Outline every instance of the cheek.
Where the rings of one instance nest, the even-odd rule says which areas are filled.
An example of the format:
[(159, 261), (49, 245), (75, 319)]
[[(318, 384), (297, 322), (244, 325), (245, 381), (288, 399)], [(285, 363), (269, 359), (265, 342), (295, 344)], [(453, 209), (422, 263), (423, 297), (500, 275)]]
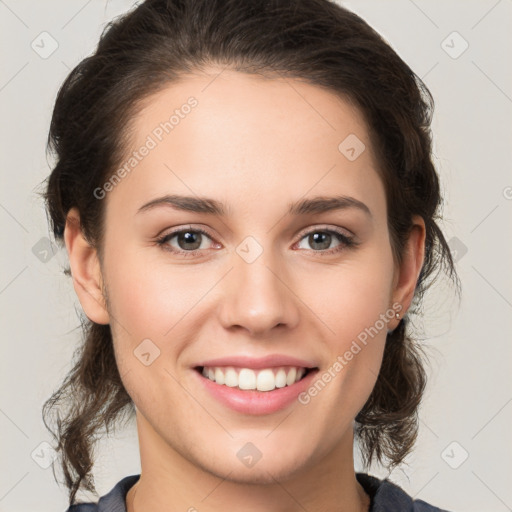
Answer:
[[(389, 301), (389, 292), (391, 288), (391, 278), (381, 267), (365, 268), (359, 271), (355, 268), (346, 269), (346, 274), (339, 272), (337, 280), (330, 280), (329, 288), (330, 292), (321, 299), (317, 294), (317, 306), (320, 316), (328, 327), (325, 345), (324, 369), (303, 398), (304, 403), (321, 394), (321, 401), (325, 404), (329, 419), (334, 424), (342, 425), (350, 418), (354, 418), (361, 409), (373, 390), (381, 366), (389, 322), (393, 319), (394, 312)], [(334, 440), (336, 436), (332, 434)]]
[(137, 256), (138, 250), (131, 255), (116, 254), (120, 264), (110, 265), (106, 272), (109, 295), (109, 308), (112, 316), (118, 322), (113, 322), (112, 328), (117, 363), (125, 387), (135, 403), (140, 404), (141, 410), (148, 404), (153, 404), (161, 398), (163, 392), (170, 404), (180, 400), (181, 394), (176, 394), (176, 386), (171, 375), (175, 375), (173, 367), (187, 343), (188, 337), (196, 325), (190, 322), (194, 317), (194, 308), (211, 287), (210, 280), (185, 266), (177, 267), (155, 262), (143, 261)]
[[(352, 260), (350, 264), (342, 265), (326, 279), (322, 280), (323, 288), (311, 287), (312, 308), (325, 323), (328, 328), (325, 341), (328, 354), (327, 369), (321, 378), (334, 384), (328, 384), (330, 399), (333, 405), (332, 414), (337, 418), (332, 421), (342, 421), (344, 413), (334, 406), (342, 401), (349, 411), (355, 416), (364, 404), (373, 389), (381, 364), (389, 323), (393, 318), (395, 312), (390, 301), (392, 289), (392, 273), (393, 265), (391, 252), (382, 249), (368, 252)], [(317, 386), (322, 389), (322, 383)]]
[(194, 307), (211, 287), (215, 276), (209, 276), (207, 269), (200, 272), (189, 266), (166, 264), (162, 258), (142, 258), (142, 252), (136, 252), (132, 255), (119, 256), (119, 263), (108, 266), (106, 273), (108, 278), (109, 302), (112, 314), (134, 338), (163, 338), (186, 314), (192, 314)]
[[(313, 280), (314, 285), (309, 287), (307, 295), (311, 301), (307, 303), (311, 308), (325, 323), (329, 328), (333, 338), (339, 341), (339, 350), (366, 329), (375, 325), (386, 334), (387, 330), (387, 323), (392, 317), (390, 298), (392, 290), (392, 262), (384, 255), (381, 259), (377, 258), (372, 262), (367, 262), (366, 258), (359, 260), (354, 259), (352, 263), (341, 266), (321, 280)], [(388, 318), (384, 330), (380, 317), (388, 311)]]

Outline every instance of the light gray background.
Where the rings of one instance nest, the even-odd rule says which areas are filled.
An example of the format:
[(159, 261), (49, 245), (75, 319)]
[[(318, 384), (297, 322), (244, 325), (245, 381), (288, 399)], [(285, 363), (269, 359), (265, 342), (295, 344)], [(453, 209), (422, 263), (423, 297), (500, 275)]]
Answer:
[[(445, 193), (444, 230), (457, 254), (457, 266), (464, 290), (460, 306), (447, 286), (439, 285), (427, 303), (428, 320), (424, 325), (432, 355), (429, 385), (421, 412), (421, 429), (416, 449), (407, 466), (395, 470), (389, 477), (412, 495), (453, 511), (478, 511), (497, 512), (512, 510), (512, 452), (511, 319), (512, 307), (511, 244), (512, 206), (511, 140), (512, 90), (511, 79), (512, 1), (351, 0), (344, 3), (374, 26), (426, 83), (437, 101), (434, 121), (435, 157)], [(55, 511), (67, 509), (67, 491), (55, 483), (51, 467), (43, 469), (52, 457), (44, 442), (52, 441), (41, 420), (41, 406), (70, 369), (72, 354), (80, 338), (75, 307), (79, 307), (69, 279), (61, 274), (66, 252), (45, 253), (48, 231), (43, 206), (37, 195), (49, 170), (44, 151), (52, 107), (59, 86), (72, 67), (92, 51), (106, 22), (132, 6), (134, 1), (78, 0), (0, 0), (0, 29), (2, 61), (0, 72), (0, 104), (2, 109), (0, 215), (2, 239), (0, 290), (2, 346), (1, 366), (0, 425), (2, 451), (0, 459), (0, 512)], [(123, 477), (140, 471), (136, 430), (134, 425), (98, 445), (95, 474), (98, 493), (104, 495)], [(51, 50), (51, 40), (40, 33), (47, 31), (59, 46), (47, 59), (32, 49), (31, 43), (41, 52)], [(376, 467), (371, 473), (384, 478), (386, 471)], [(465, 41), (470, 45), (460, 56)]]

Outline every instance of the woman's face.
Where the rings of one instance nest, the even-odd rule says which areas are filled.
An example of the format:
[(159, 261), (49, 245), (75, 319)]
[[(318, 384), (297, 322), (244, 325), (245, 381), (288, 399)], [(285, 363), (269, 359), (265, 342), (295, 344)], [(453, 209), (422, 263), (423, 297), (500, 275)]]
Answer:
[[(210, 473), (239, 481), (266, 482), (300, 473), (335, 453), (338, 457), (351, 455), (353, 420), (369, 397), (379, 372), (387, 331), (397, 326), (395, 311), (405, 311), (413, 287), (400, 286), (399, 269), (394, 267), (387, 224), (385, 193), (364, 121), (357, 110), (326, 90), (293, 80), (268, 80), (226, 70), (217, 76), (218, 70), (209, 75), (191, 76), (151, 97), (133, 124), (131, 151), (118, 184), (106, 186), (104, 254), (101, 269), (107, 295), (108, 320), (112, 327), (116, 357), (123, 382), (137, 409), (141, 449), (154, 450), (164, 465), (181, 457)], [(196, 368), (213, 359), (238, 357), (261, 358), (274, 355), (299, 359), (304, 366), (317, 367), (300, 382), (271, 391), (240, 390), (208, 380)], [(224, 215), (191, 208), (207, 198), (224, 209)], [(289, 371), (293, 361), (269, 360), (262, 365), (277, 375), (278, 367)], [(240, 368), (254, 369), (257, 365), (250, 360), (234, 365), (236, 375)], [(257, 377), (262, 368), (244, 372), (243, 383)], [(181, 208), (172, 205), (170, 196), (186, 196)], [(326, 203), (307, 206), (315, 197), (333, 201)], [(224, 375), (225, 363), (216, 364)]]

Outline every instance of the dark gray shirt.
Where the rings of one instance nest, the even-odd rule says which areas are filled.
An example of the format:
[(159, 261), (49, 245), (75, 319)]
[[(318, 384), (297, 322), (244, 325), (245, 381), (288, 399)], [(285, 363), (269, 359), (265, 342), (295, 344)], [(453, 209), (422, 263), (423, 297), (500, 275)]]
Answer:
[[(414, 500), (404, 491), (398, 486), (388, 480), (381, 480), (368, 474), (360, 473), (356, 473), (356, 477), (371, 499), (370, 512), (449, 512), (433, 506), (421, 500)], [(126, 512), (126, 495), (130, 488), (138, 481), (140, 474), (125, 477), (116, 484), (109, 493), (101, 497), (97, 504), (91, 503), (84, 503), (76, 504), (68, 508), (66, 512)]]

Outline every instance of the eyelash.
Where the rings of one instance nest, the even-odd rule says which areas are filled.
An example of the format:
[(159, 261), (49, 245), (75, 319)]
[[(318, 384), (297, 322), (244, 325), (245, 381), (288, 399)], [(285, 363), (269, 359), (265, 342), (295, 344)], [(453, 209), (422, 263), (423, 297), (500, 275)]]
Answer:
[[(326, 256), (338, 253), (346, 249), (360, 245), (353, 237), (348, 236), (341, 232), (333, 229), (327, 229), (317, 228), (303, 234), (300, 239), (299, 242), (309, 235), (316, 233), (326, 233), (335, 235), (341, 243), (333, 249), (325, 250), (310, 250), (313, 252), (321, 256)], [(190, 228), (181, 229), (168, 233), (156, 239), (157, 245), (170, 252), (186, 257), (196, 257), (196, 252), (202, 252), (201, 248), (190, 251), (188, 251), (172, 248), (166, 243), (178, 234), (190, 232), (193, 233), (199, 233), (207, 236), (208, 238), (213, 239), (213, 238), (205, 229), (188, 227)]]

